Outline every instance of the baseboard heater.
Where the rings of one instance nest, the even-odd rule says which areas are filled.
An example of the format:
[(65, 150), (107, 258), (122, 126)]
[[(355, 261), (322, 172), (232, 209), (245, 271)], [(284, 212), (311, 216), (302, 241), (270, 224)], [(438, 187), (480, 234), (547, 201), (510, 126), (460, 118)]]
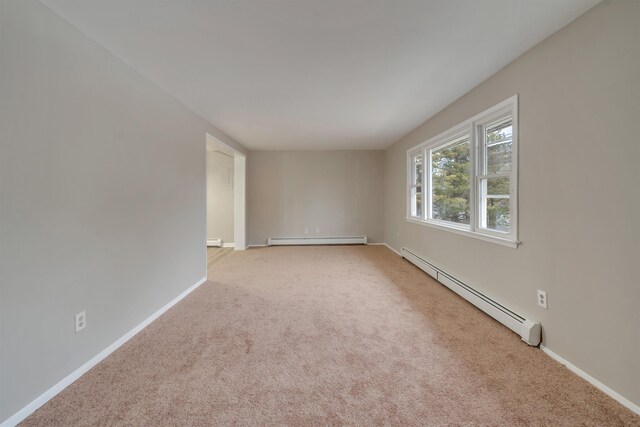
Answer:
[(223, 242), (222, 239), (209, 239), (211, 240), (207, 240), (207, 246), (210, 247), (221, 247), (223, 246)]
[(357, 236), (355, 237), (309, 237), (277, 238), (268, 238), (268, 246), (293, 245), (336, 245), (359, 244), (367, 244), (367, 236)]
[(521, 336), (523, 341), (532, 346), (539, 346), (541, 339), (541, 326), (539, 322), (535, 322), (528, 320), (517, 314), (468, 285), (453, 277), (430, 262), (417, 255), (408, 249), (403, 247), (401, 250), (401, 256), (409, 261), (444, 285), (483, 311)]

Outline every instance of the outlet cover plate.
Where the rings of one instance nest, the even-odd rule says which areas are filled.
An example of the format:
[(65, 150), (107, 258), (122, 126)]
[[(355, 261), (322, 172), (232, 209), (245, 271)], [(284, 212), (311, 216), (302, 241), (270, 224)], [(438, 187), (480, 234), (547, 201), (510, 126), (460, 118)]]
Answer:
[(76, 314), (75, 317), (75, 333), (78, 333), (83, 330), (86, 326), (86, 313), (87, 312), (83, 311), (81, 312)]
[(537, 301), (538, 301), (538, 305), (546, 309), (548, 308), (548, 304), (547, 295), (546, 291), (538, 290), (537, 292), (538, 296)]

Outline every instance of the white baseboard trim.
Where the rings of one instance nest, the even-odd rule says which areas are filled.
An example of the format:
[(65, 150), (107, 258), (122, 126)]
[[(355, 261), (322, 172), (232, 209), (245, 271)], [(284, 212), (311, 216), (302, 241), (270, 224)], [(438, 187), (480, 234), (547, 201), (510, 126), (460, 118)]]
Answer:
[[(380, 243), (367, 243), (367, 245), (378, 245), (385, 246), (399, 256), (401, 256), (401, 254), (396, 250), (392, 247), (387, 244), (387, 243), (382, 242)], [(247, 248), (254, 248), (267, 247), (270, 245), (262, 244), (252, 244), (247, 246)]]
[(295, 246), (306, 245), (334, 245), (357, 244), (367, 244), (367, 236), (355, 236), (353, 237), (274, 237), (268, 238), (267, 242), (269, 246), (284, 246), (291, 245)]
[(81, 366), (56, 384), (30, 403), (0, 424), (0, 427), (14, 427), (59, 393), (108, 356), (132, 338), (139, 332), (184, 298), (207, 280), (206, 277), (201, 279), (135, 327)]
[(587, 373), (552, 351), (544, 345), (540, 344), (540, 349), (546, 354), (558, 362), (566, 366), (571, 371), (591, 384), (636, 414), (640, 416), (640, 407), (605, 385)]
[(369, 243), (366, 245), (376, 245), (385, 246), (395, 253), (399, 256), (403, 256), (399, 252), (386, 243), (382, 242), (383, 243)]
[(223, 244), (222, 239), (207, 239), (207, 247), (221, 247)]
[(232, 241), (231, 243), (225, 243), (221, 246), (226, 247), (231, 247), (231, 248), (235, 247), (235, 245)]

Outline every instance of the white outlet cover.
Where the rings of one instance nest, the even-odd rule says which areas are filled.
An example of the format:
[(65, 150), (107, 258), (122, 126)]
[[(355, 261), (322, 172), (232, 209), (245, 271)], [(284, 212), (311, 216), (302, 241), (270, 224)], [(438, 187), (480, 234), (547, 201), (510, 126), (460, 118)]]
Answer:
[(538, 305), (546, 309), (548, 308), (548, 303), (547, 294), (545, 291), (539, 290), (538, 291)]
[(76, 314), (75, 317), (75, 333), (77, 333), (84, 329), (86, 326), (86, 313), (87, 312), (83, 311), (81, 312)]

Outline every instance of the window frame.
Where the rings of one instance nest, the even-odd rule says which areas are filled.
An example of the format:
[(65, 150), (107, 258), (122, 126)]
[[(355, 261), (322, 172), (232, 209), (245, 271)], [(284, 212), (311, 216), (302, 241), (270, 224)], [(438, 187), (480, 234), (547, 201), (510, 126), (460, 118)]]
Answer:
[[(471, 118), (420, 144), (407, 150), (407, 221), (441, 229), (514, 248), (521, 244), (518, 240), (518, 95), (516, 94)], [(470, 140), (470, 220), (468, 225), (432, 218), (432, 166), (431, 155), (432, 151), (444, 148), (468, 133)], [(509, 177), (509, 233), (482, 227), (481, 198), (481, 186), (483, 180), (498, 177)], [(485, 151), (485, 128), (511, 116), (512, 133), (511, 150), (511, 171), (488, 175), (484, 169), (486, 160)], [(413, 185), (413, 159), (415, 155), (422, 153), (423, 164), (422, 201), (422, 216), (411, 216), (411, 189), (417, 185)]]

